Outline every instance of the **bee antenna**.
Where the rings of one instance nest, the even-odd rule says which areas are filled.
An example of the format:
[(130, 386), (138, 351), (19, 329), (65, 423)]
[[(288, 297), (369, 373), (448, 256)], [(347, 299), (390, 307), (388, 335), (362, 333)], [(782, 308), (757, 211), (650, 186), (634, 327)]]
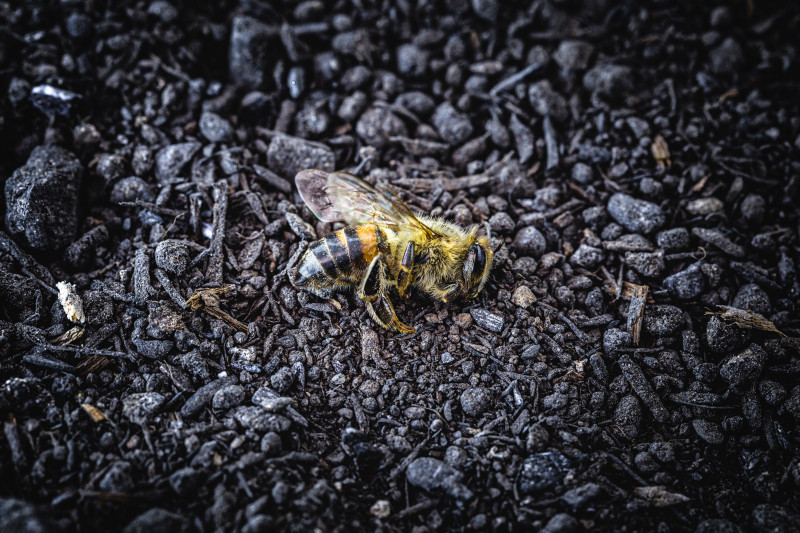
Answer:
[(484, 224), (485, 230), (486, 228), (487, 237), (490, 241), (491, 239), (491, 227), (488, 221), (485, 221)]

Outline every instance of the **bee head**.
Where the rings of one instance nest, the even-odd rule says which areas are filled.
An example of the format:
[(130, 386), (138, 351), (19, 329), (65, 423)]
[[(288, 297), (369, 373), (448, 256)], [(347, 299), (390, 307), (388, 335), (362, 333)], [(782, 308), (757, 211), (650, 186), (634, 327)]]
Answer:
[(488, 279), (492, 261), (494, 255), (490, 245), (490, 240), (488, 235), (476, 235), (478, 229), (473, 229), (471, 236), (472, 243), (469, 247), (464, 263), (462, 271), (464, 292), (464, 296), (468, 299), (473, 299), (479, 294)]

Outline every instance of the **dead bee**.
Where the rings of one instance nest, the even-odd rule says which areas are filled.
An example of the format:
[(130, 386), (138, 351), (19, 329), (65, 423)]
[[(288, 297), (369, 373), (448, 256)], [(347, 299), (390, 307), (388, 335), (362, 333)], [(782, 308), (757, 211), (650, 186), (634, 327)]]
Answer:
[(415, 215), (406, 204), (387, 188), (379, 190), (353, 175), (343, 172), (330, 173), (309, 168), (298, 173), (295, 180), (300, 195), (313, 213), (324, 222), (343, 221), (351, 227), (339, 230), (311, 244), (298, 263), (288, 270), (291, 283), (326, 299), (335, 291), (355, 287), (357, 295), (365, 302), (368, 312), (382, 327), (404, 333), (414, 333), (416, 329), (399, 321), (388, 292), (393, 286), (401, 298), (408, 298), (412, 287), (444, 303), (460, 298), (472, 299), (478, 295), (488, 279), (493, 257), (488, 235), (478, 235), (478, 226), (466, 230), (457, 225), (434, 218)]

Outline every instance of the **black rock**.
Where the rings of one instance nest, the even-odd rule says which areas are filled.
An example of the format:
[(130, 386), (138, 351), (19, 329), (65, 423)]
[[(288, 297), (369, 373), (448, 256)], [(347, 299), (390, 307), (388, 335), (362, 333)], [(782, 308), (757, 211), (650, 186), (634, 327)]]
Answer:
[(123, 533), (190, 533), (196, 531), (189, 520), (178, 514), (159, 508), (152, 508), (136, 517), (123, 529)]
[(561, 123), (566, 122), (569, 117), (568, 107), (565, 99), (553, 89), (549, 81), (543, 80), (529, 86), (528, 97), (533, 108), (540, 116), (549, 116), (556, 122)]
[(505, 321), (503, 317), (482, 308), (472, 308), (470, 313), (478, 326), (493, 332), (498, 333), (502, 332), (505, 325)]
[(196, 489), (201, 483), (204, 477), (202, 472), (191, 467), (185, 467), (173, 472), (169, 477), (169, 482), (170, 486), (175, 493), (182, 497), (187, 497), (196, 493)]
[(649, 234), (663, 226), (666, 221), (666, 217), (660, 207), (652, 202), (636, 199), (624, 193), (617, 193), (612, 195), (608, 202), (607, 207), (608, 212), (614, 219), (631, 232)]
[(171, 273), (181, 276), (187, 269), (190, 257), (188, 248), (186, 244), (177, 240), (168, 239), (160, 242), (156, 247), (154, 257), (157, 266)]
[(690, 242), (689, 234), (686, 228), (679, 227), (666, 230), (659, 232), (656, 237), (656, 241), (658, 246), (668, 251), (672, 251), (684, 249), (688, 247)]
[(130, 395), (123, 399), (123, 415), (136, 424), (142, 424), (155, 415), (161, 408), (166, 401), (166, 398), (157, 392), (145, 392), (141, 393), (135, 393)]
[(279, 392), (284, 392), (289, 389), (294, 382), (294, 375), (289, 367), (284, 367), (281, 368), (274, 374), (270, 378), (270, 383), (275, 390)]
[(641, 274), (646, 277), (655, 277), (660, 275), (666, 267), (663, 251), (657, 252), (626, 252), (625, 257), (625, 263)]
[(333, 151), (326, 145), (319, 143), (285, 135), (275, 135), (271, 140), (267, 153), (267, 162), (270, 169), (286, 179), (294, 180), (296, 174), (301, 170), (313, 168), (332, 172), (335, 165), (335, 157)]
[(246, 395), (245, 389), (241, 386), (236, 384), (232, 384), (222, 388), (215, 393), (212, 399), (212, 407), (216, 410), (226, 410), (239, 405), (245, 401)]
[(427, 71), (429, 60), (429, 54), (411, 42), (398, 47), (396, 57), (398, 73), (409, 78), (418, 78), (424, 75)]
[(103, 491), (111, 493), (125, 493), (131, 491), (134, 485), (131, 473), (131, 464), (126, 461), (117, 461), (112, 463), (98, 483), (98, 488)]
[(499, 5), (497, 0), (470, 0), (473, 10), (478, 17), (490, 22), (494, 22), (497, 20), (499, 9)]
[(663, 285), (677, 300), (690, 300), (698, 297), (706, 288), (706, 279), (702, 271), (702, 263), (694, 263), (685, 269), (664, 279)]
[(588, 67), (589, 61), (594, 51), (594, 47), (589, 43), (583, 41), (571, 40), (563, 40), (553, 55), (553, 59), (563, 70), (570, 71), (580, 71), (584, 70)]
[(733, 385), (738, 385), (747, 382), (755, 381), (761, 374), (766, 358), (766, 354), (762, 348), (756, 344), (752, 344), (749, 348), (727, 360), (720, 368), (720, 373), (721, 377)]
[(259, 89), (265, 85), (271, 74), (273, 59), (273, 50), (270, 50), (270, 39), (274, 33), (268, 26), (253, 18), (245, 15), (238, 15), (233, 19), (229, 47), (229, 70), (231, 78), (236, 85), (250, 89)]
[(698, 436), (709, 444), (714, 445), (719, 445), (723, 443), (725, 439), (725, 436), (721, 429), (720, 424), (702, 419), (696, 419), (691, 422), (693, 427)]
[(103, 154), (97, 161), (95, 168), (95, 172), (107, 182), (113, 182), (125, 176), (126, 172), (126, 163), (124, 159), (118, 155), (112, 154)]
[(83, 97), (77, 93), (50, 85), (37, 85), (31, 91), (30, 98), (33, 105), (42, 112), (49, 115), (56, 114), (66, 116), (70, 116), (78, 110), (83, 101)]
[(572, 168), (571, 175), (572, 179), (577, 183), (585, 185), (590, 183), (594, 178), (594, 174), (591, 166), (585, 163), (580, 162), (575, 164)]
[(745, 345), (750, 337), (750, 332), (729, 323), (725, 322), (717, 316), (712, 316), (707, 323), (706, 332), (706, 339), (709, 349), (714, 352), (722, 354), (731, 353)]
[(513, 245), (520, 255), (530, 256), (536, 258), (542, 257), (548, 245), (544, 236), (535, 226), (527, 226), (519, 230), (514, 240)]
[(451, 104), (447, 100), (437, 107), (432, 117), (432, 123), (438, 132), (443, 141), (451, 145), (459, 145), (469, 139), (473, 132), (473, 127), (469, 118), (465, 113), (461, 113)]
[(569, 464), (569, 460), (559, 452), (544, 452), (531, 455), (524, 460), (521, 467), (519, 477), (519, 489), (522, 494), (529, 494), (542, 491), (552, 487), (561, 481), (564, 477)]
[(766, 316), (772, 313), (772, 306), (769, 297), (765, 291), (755, 284), (746, 284), (741, 286), (732, 303), (732, 306), (744, 310), (748, 310)]
[(683, 323), (683, 312), (680, 308), (670, 305), (647, 305), (645, 315), (645, 328), (653, 335), (659, 337), (671, 336), (677, 333)]
[(614, 416), (615, 423), (625, 437), (632, 440), (638, 436), (642, 420), (642, 411), (640, 403), (636, 397), (632, 395), (627, 395), (622, 398), (617, 406)]
[(155, 199), (154, 187), (141, 178), (133, 176), (122, 179), (115, 184), (111, 191), (109, 199), (112, 203), (131, 202), (138, 200), (150, 202)]
[(217, 391), (231, 384), (235, 384), (237, 381), (236, 377), (228, 376), (216, 380), (201, 387), (188, 399), (181, 409), (181, 415), (185, 417), (191, 417), (197, 414), (210, 402)]
[(588, 270), (592, 270), (602, 263), (605, 258), (605, 255), (602, 249), (593, 247), (583, 243), (578, 248), (569, 259), (571, 264)]
[(22, 500), (10, 498), (0, 498), (0, 517), (2, 517), (2, 531), (9, 533), (46, 533), (63, 531), (51, 517), (51, 512), (47, 510), (35, 506), (28, 502)]
[(64, 248), (75, 239), (78, 227), (78, 197), (84, 170), (79, 160), (71, 152), (56, 146), (39, 146), (33, 150), (25, 165), (17, 169), (5, 184), (6, 206), (6, 225), (10, 234), (18, 239), (26, 246), (40, 252), (50, 252)]
[(388, 109), (381, 106), (376, 106), (369, 109), (362, 114), (356, 125), (356, 132), (364, 141), (370, 145), (380, 148), (385, 146), (390, 142), (390, 138), (396, 136), (408, 136), (408, 131), (403, 121)]
[(155, 174), (156, 178), (160, 183), (165, 184), (180, 176), (181, 172), (202, 146), (200, 142), (185, 142), (167, 146), (163, 148), (156, 154), (155, 163)]
[(457, 500), (466, 501), (473, 497), (472, 491), (460, 482), (463, 476), (460, 471), (435, 458), (429, 457), (420, 457), (411, 462), (406, 469), (406, 477), (409, 483), (430, 492), (440, 490)]
[(570, 490), (561, 495), (561, 501), (574, 512), (588, 510), (587, 508), (602, 495), (603, 491), (602, 487), (596, 483), (590, 482)]
[(462, 393), (460, 399), (461, 407), (465, 414), (469, 417), (477, 418), (487, 411), (491, 405), (492, 401), (492, 396), (489, 390), (483, 387), (466, 388)]
[(726, 237), (718, 230), (695, 227), (692, 230), (692, 234), (706, 243), (714, 245), (728, 255), (738, 258), (745, 258), (745, 252), (742, 247), (734, 243)]
[(591, 92), (601, 96), (616, 100), (633, 90), (633, 72), (631, 68), (626, 66), (611, 64), (601, 64), (594, 67), (587, 72), (583, 78), (583, 84), (586, 89)]
[(712, 71), (717, 74), (737, 74), (744, 60), (744, 53), (737, 41), (729, 37), (709, 53), (709, 58)]
[(576, 533), (582, 529), (578, 521), (570, 515), (565, 513), (558, 513), (551, 518), (548, 522), (538, 533)]
[(741, 527), (733, 522), (723, 519), (708, 519), (699, 523), (694, 533), (744, 533)]
[(210, 111), (206, 111), (202, 113), (199, 122), (199, 128), (202, 135), (211, 142), (220, 143), (230, 141), (233, 135), (233, 128), (229, 121)]

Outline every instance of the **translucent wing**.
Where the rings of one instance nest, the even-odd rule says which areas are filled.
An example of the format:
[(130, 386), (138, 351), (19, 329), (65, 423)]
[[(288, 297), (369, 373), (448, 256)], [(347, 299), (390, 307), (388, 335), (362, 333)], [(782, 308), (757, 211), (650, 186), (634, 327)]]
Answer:
[(418, 219), (404, 202), (389, 190), (379, 190), (353, 175), (343, 172), (328, 173), (320, 170), (304, 170), (297, 174), (296, 182), (302, 198), (317, 217), (326, 222), (341, 221), (354, 226), (371, 223), (397, 231), (404, 229), (423, 232), (429, 237), (435, 237), (437, 233)]

